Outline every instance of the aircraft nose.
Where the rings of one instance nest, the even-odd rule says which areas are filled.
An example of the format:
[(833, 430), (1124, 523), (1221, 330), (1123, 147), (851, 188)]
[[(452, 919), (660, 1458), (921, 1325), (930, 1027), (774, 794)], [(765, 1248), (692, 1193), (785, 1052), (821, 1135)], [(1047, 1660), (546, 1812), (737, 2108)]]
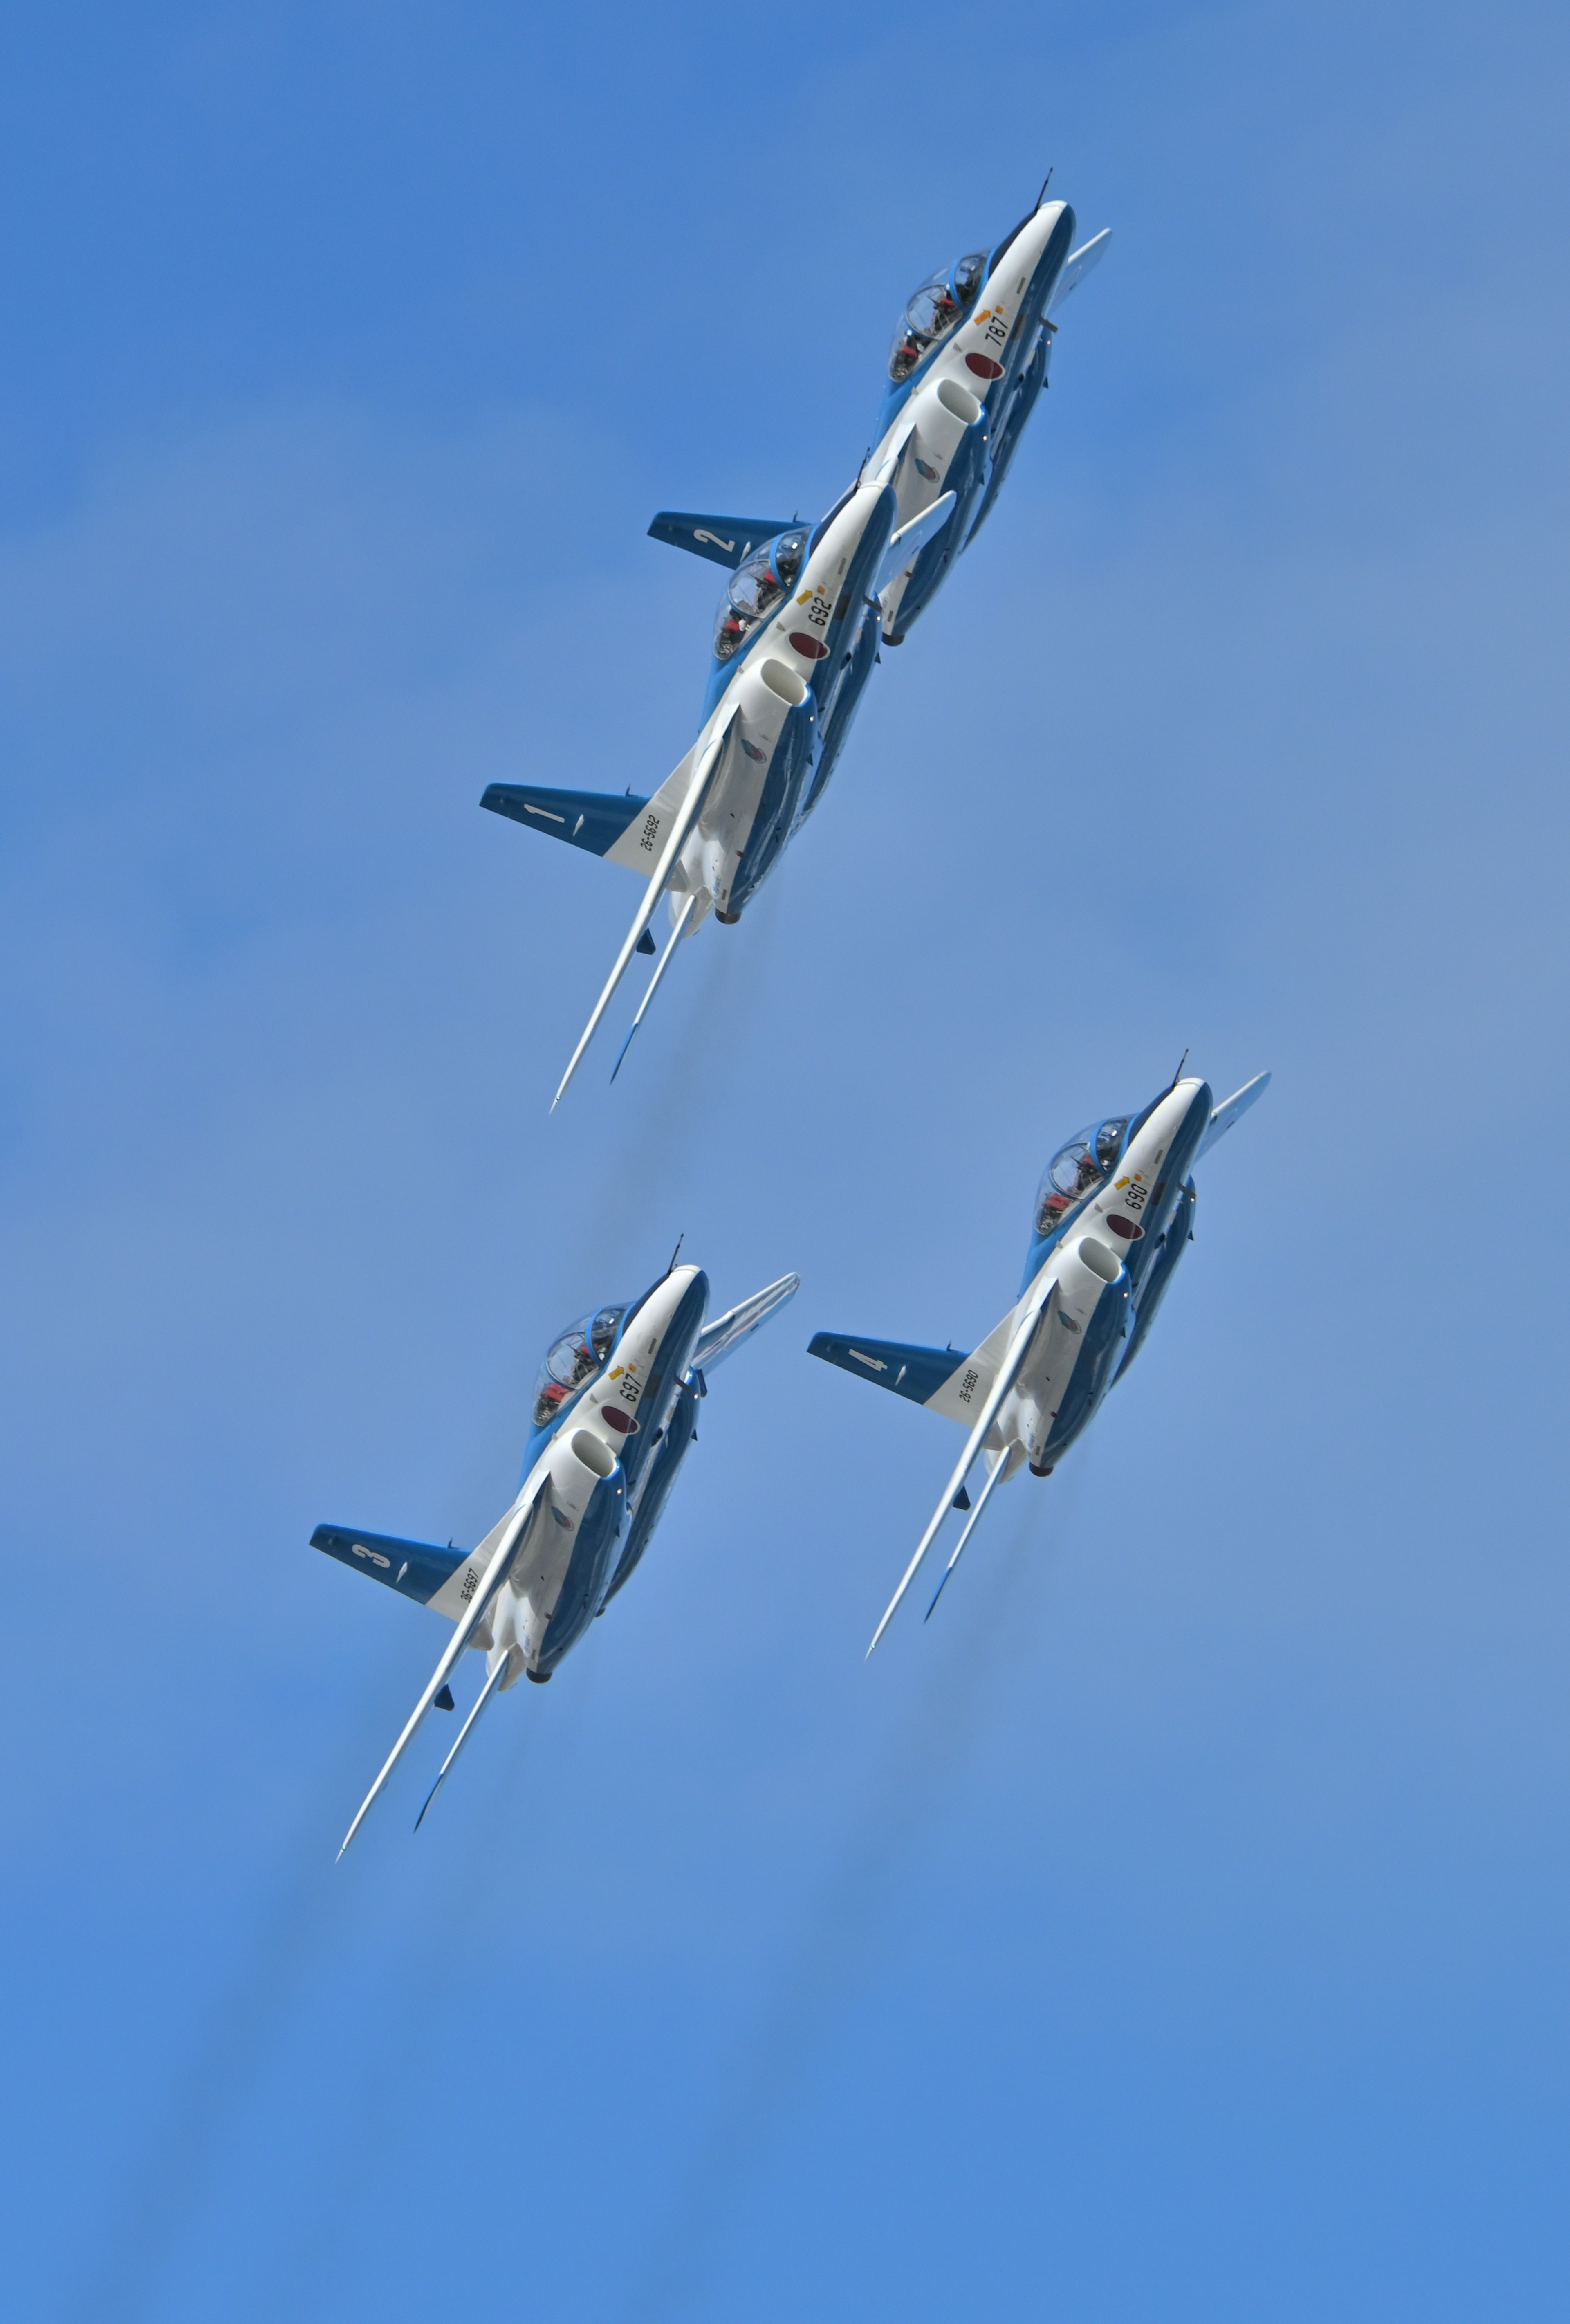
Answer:
[(694, 1305), (701, 1314), (708, 1302), (708, 1278), (700, 1267), (686, 1265), (674, 1268), (651, 1296), (645, 1310), (651, 1334), (661, 1341)]

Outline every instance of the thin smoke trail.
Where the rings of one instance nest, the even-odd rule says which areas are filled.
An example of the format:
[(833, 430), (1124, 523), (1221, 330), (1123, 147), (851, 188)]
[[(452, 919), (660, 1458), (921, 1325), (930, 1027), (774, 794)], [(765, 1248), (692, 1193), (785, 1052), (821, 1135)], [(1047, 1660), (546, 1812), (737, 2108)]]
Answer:
[[(987, 1721), (1000, 1662), (1020, 1660), (1033, 1647), (1046, 1600), (1038, 1561), (1043, 1513), (1026, 1503), (1006, 1541), (990, 1545), (996, 1563), (969, 1615), (886, 1748), (853, 1821), (842, 1831), (815, 1905), (673, 2199), (622, 2310), (629, 2323), (691, 2313), (702, 2297), (724, 2235), (766, 2165), (768, 2151), (868, 1962), (885, 1902), (908, 1854), (941, 1814)], [(1049, 1538), (1060, 1548), (1070, 1534), (1073, 1502), (1060, 1499)]]
[[(529, 1700), (511, 1704), (516, 1724), (487, 1771), (469, 1766), (470, 1783), (481, 1775), (481, 1794), (467, 1828), (472, 1844), (460, 1871), (436, 1883), (411, 1883), (413, 1913), (399, 1923), (404, 1941), (376, 2024), (397, 2023), (401, 2038), (391, 2045), (369, 2028), (353, 2057), (336, 2078), (317, 2130), (317, 2144), (331, 2154), (371, 2153), (409, 2089), (440, 2089), (455, 2034), (449, 2006), (433, 2006), (433, 1997), (447, 1995), (454, 1966), (454, 1936), (486, 1925), (505, 1886), (526, 1904), (538, 1873), (528, 1858), (495, 1842), (504, 1803), (523, 1794), (522, 1774), (539, 1740), (536, 1720), (553, 1708), (529, 1690)], [(347, 2286), (336, 2279), (351, 2266), (374, 2187), (323, 2167), (312, 2171), (290, 2228), (269, 2227), (264, 2258), (247, 2285), (244, 2303), (230, 2310), (235, 2318), (334, 2317), (344, 2314)], [(288, 2195), (277, 2200), (287, 2221), (290, 2206)]]
[(87, 2274), (62, 2302), (61, 2317), (92, 2324), (109, 2315), (124, 2324), (155, 2314), (162, 2282), (216, 2192), (234, 2131), (335, 1925), (344, 1920), (350, 1904), (320, 1838), (335, 1815), (342, 1771), (335, 1769), (314, 1788), (305, 1832), (275, 1864), (249, 1924), (168, 2082), (152, 2135), (128, 2165), (120, 2197), (113, 2202)]

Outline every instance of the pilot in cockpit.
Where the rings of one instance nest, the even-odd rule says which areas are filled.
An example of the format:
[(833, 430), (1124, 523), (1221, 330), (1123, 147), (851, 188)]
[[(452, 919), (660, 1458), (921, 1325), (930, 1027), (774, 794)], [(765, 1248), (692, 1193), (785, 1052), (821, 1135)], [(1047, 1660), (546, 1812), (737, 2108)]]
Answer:
[(568, 1328), (552, 1344), (537, 1379), (533, 1418), (536, 1428), (547, 1426), (563, 1406), (603, 1363), (614, 1343), (617, 1329), (626, 1311), (625, 1306), (610, 1306)]
[(1116, 1116), (1082, 1132), (1066, 1143), (1053, 1157), (1041, 1185), (1036, 1217), (1036, 1234), (1042, 1238), (1051, 1234), (1094, 1189), (1109, 1176), (1122, 1150), (1128, 1118)]
[(767, 542), (742, 562), (729, 584), (721, 608), (714, 646), (717, 659), (731, 659), (751, 631), (768, 617), (799, 576), (807, 537), (806, 528), (795, 528)]
[(950, 271), (940, 272), (920, 286), (909, 300), (888, 361), (889, 377), (897, 386), (909, 378), (930, 348), (953, 327), (973, 304), (987, 266), (987, 253), (969, 253)]

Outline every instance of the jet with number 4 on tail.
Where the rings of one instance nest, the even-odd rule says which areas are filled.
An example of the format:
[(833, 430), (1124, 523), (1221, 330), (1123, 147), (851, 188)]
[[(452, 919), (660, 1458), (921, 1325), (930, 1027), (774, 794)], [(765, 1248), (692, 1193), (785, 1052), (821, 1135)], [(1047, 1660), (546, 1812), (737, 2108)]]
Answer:
[[(884, 641), (898, 645), (989, 515), (1026, 423), (1047, 381), (1056, 324), (1051, 318), (1102, 256), (1112, 237), (1107, 228), (1074, 248), (1075, 214), (1063, 201), (1046, 201), (1038, 205), (994, 250), (970, 253), (920, 286), (907, 303), (895, 337), (874, 463), (883, 460), (896, 441), (908, 445), (898, 475), (896, 536), (909, 539), (917, 552), (902, 560), (883, 588)], [(941, 504), (946, 512), (941, 524), (923, 534), (918, 529), (930, 510)]]
[(466, 1648), (484, 1651), (487, 1675), (426, 1802), (427, 1808), (493, 1692), (510, 1689), (521, 1675), (543, 1683), (624, 1583), (642, 1557), (694, 1434), (708, 1374), (797, 1290), (800, 1278), (787, 1275), (712, 1323), (706, 1322), (709, 1280), (700, 1268), (674, 1265), (639, 1300), (602, 1307), (554, 1340), (537, 1381), (521, 1487), (511, 1507), (473, 1553), (328, 1525), (317, 1527), (311, 1545), (427, 1606), (455, 1625), (454, 1635), (343, 1841), (342, 1855), (431, 1707), (454, 1709), (450, 1683)]
[(715, 630), (702, 722), (694, 745), (652, 798), (491, 784), (482, 805), (638, 874), (647, 883), (638, 911), (552, 1102), (559, 1103), (636, 951), (656, 952), (650, 923), (662, 897), (667, 898), (671, 932), (627, 1038), (637, 1030), (679, 942), (693, 934), (708, 916), (734, 924), (822, 794), (877, 657), (880, 589), (945, 520), (948, 505), (932, 506), (896, 534), (898, 485), (906, 447), (897, 440), (817, 524), (662, 512), (649, 530), (731, 570)]
[[(927, 1613), (932, 1610), (995, 1488), (1028, 1464), (1034, 1476), (1048, 1476), (1138, 1354), (1191, 1235), (1197, 1199), (1192, 1167), (1266, 1090), (1266, 1072), (1218, 1105), (1203, 1081), (1180, 1077), (1138, 1114), (1108, 1116), (1065, 1143), (1050, 1162), (1039, 1190), (1020, 1296), (987, 1338), (971, 1353), (822, 1332), (813, 1338), (809, 1352), (966, 1426), (966, 1446), (868, 1650), (875, 1648), (953, 1508), (969, 1512)], [(978, 1458), (984, 1458), (987, 1474), (972, 1506), (966, 1481)]]

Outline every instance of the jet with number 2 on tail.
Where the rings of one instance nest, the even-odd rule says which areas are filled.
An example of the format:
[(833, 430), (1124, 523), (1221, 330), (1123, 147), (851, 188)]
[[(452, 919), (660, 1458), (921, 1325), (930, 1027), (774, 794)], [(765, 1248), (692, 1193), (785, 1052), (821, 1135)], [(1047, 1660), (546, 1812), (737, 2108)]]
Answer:
[[(952, 1508), (969, 1512), (928, 1611), (929, 1618), (994, 1489), (1027, 1464), (1035, 1477), (1048, 1476), (1138, 1354), (1191, 1235), (1197, 1196), (1191, 1169), (1269, 1085), (1265, 1072), (1218, 1105), (1202, 1080), (1179, 1078), (1140, 1113), (1106, 1117), (1067, 1142), (1050, 1162), (1039, 1191), (1020, 1296), (1012, 1308), (972, 1353), (821, 1332), (810, 1342), (810, 1352), (965, 1425), (965, 1449), (867, 1652), (876, 1647)], [(972, 1506), (966, 1480), (979, 1456), (985, 1456), (987, 1476)]]
[(496, 783), (486, 788), (481, 805), (638, 873), (647, 882), (638, 909), (552, 1102), (559, 1102), (634, 954), (656, 950), (649, 922), (665, 895), (672, 929), (627, 1038), (638, 1029), (680, 940), (693, 935), (709, 914), (733, 924), (822, 796), (877, 657), (880, 589), (946, 519), (947, 504), (932, 506), (896, 534), (897, 490), (904, 447), (898, 442), (815, 526), (667, 512), (655, 518), (651, 532), (732, 569), (716, 627), (702, 726), (693, 748), (651, 798)]
[(343, 1841), (342, 1856), (430, 1708), (454, 1709), (450, 1682), (467, 1647), (486, 1653), (486, 1677), (425, 1803), (427, 1808), (493, 1692), (511, 1688), (521, 1675), (542, 1683), (627, 1581), (643, 1554), (695, 1434), (697, 1404), (707, 1393), (706, 1376), (799, 1288), (799, 1277), (787, 1275), (716, 1320), (706, 1323), (709, 1284), (701, 1268), (673, 1266), (639, 1300), (602, 1307), (554, 1340), (537, 1382), (521, 1488), (509, 1510), (472, 1554), (325, 1524), (316, 1528), (311, 1545), (454, 1621), (454, 1635)]

